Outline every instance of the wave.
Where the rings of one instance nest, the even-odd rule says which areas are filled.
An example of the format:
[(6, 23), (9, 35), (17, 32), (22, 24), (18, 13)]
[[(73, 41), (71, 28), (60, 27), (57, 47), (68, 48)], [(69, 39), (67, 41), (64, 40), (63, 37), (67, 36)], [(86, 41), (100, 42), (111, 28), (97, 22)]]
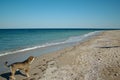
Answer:
[(73, 42), (79, 42), (86, 39), (93, 37), (91, 36), (96, 36), (97, 35), (101, 32), (103, 31), (93, 31), (95, 32), (90, 32), (87, 34), (85, 34), (81, 36), (74, 36), (69, 38), (65, 41), (66, 43)]
[(31, 47), (18, 50), (14, 51), (7, 52), (0, 54), (0, 56), (5, 56), (5, 55), (18, 53), (28, 51), (36, 49), (41, 48), (52, 46), (63, 44), (68, 43), (79, 42), (87, 38), (91, 38), (89, 37), (94, 36), (98, 34), (100, 34), (98, 33), (102, 31), (94, 31), (96, 32), (91, 32), (87, 34), (85, 34), (81, 36), (75, 36), (71, 37), (66, 40), (60, 42), (48, 43), (42, 45), (36, 46)]

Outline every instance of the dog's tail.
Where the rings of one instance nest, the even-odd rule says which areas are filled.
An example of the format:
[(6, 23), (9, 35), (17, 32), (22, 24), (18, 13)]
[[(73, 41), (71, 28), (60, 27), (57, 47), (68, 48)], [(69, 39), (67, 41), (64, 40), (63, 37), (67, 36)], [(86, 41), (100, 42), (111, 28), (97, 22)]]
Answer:
[(7, 60), (4, 65), (7, 67), (10, 67), (10, 64), (9, 66)]

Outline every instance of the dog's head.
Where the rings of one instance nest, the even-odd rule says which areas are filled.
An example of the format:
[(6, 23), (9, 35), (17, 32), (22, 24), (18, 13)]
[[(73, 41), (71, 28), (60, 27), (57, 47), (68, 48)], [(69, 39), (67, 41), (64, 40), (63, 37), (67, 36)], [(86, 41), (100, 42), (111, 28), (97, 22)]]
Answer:
[(34, 56), (30, 56), (29, 58), (28, 56), (28, 62), (31, 64), (35, 58)]

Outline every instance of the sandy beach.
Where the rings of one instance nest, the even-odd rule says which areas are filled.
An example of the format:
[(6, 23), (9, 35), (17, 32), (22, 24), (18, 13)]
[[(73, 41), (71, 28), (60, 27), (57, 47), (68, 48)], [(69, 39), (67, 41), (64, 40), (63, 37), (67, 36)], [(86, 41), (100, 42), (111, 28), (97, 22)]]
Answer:
[[(30, 73), (30, 77), (28, 78), (25, 76), (23, 71), (19, 72), (17, 72), (15, 76), (16, 80), (120, 80), (120, 30), (112, 30), (110, 31), (104, 31), (98, 35), (84, 42), (78, 44), (74, 46), (66, 48), (62, 50), (57, 51), (52, 53), (45, 54), (35, 58), (34, 62), (31, 65)], [(0, 80), (9, 80), (8, 77), (9, 79), (10, 72), (6, 72), (8, 73), (2, 73), (0, 76)]]

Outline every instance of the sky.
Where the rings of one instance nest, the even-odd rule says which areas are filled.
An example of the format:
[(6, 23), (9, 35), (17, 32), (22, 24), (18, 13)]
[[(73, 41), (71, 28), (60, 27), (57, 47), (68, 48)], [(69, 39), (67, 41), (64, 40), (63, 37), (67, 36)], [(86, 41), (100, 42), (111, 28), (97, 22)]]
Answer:
[(0, 0), (0, 28), (40, 28), (120, 28), (120, 0)]

